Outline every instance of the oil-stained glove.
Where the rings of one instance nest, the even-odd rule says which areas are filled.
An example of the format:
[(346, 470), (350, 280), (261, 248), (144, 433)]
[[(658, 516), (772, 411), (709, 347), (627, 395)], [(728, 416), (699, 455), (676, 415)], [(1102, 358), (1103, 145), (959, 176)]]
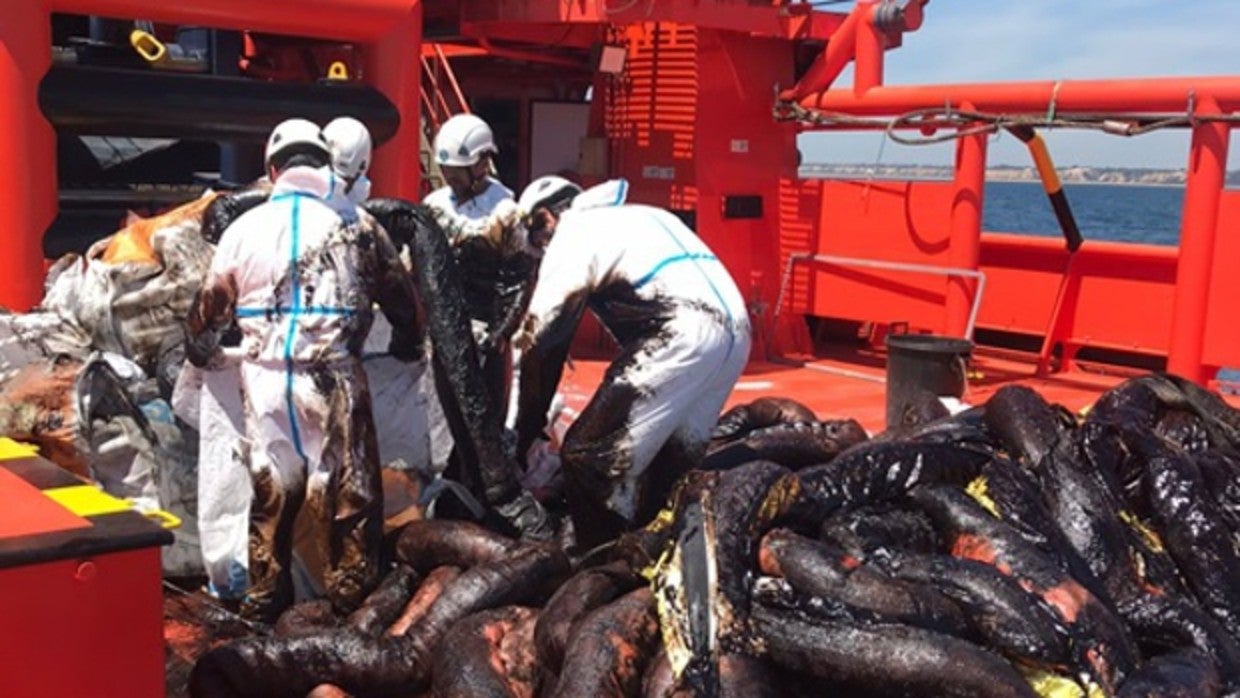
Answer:
[(497, 247), (505, 247), (513, 231), (518, 228), (522, 217), (521, 213), (515, 202), (506, 198), (498, 203), (486, 223), (485, 235), (491, 243)]
[(528, 490), (522, 490), (512, 500), (494, 507), (495, 512), (507, 523), (512, 526), (523, 540), (542, 542), (551, 540), (556, 535), (556, 529), (553, 521), (541, 504)]
[(523, 217), (522, 212), (514, 201), (510, 199), (505, 199), (496, 204), (492, 214), (494, 220), (505, 228), (511, 228), (516, 225)]

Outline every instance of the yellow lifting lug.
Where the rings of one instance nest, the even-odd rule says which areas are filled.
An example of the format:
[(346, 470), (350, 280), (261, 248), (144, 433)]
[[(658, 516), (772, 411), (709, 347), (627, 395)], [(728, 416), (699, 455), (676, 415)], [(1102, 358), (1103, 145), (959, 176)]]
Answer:
[(135, 28), (130, 34), (129, 39), (133, 48), (149, 63), (160, 63), (166, 60), (168, 56), (167, 47), (151, 33)]
[(335, 61), (330, 64), (327, 73), (327, 79), (335, 81), (347, 81), (349, 77), (348, 69), (346, 65), (343, 61)]

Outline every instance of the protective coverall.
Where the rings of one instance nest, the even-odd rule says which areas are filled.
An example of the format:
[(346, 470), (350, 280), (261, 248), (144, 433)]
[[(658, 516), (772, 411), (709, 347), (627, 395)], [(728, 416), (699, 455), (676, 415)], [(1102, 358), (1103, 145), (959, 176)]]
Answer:
[[(173, 400), (180, 417), (187, 420), (190, 407), (182, 405), (192, 400), (194, 413), (191, 424), (199, 430), (199, 517), (201, 551), (211, 593), (223, 599), (241, 599), (248, 585), (248, 536), (251, 489), (249, 471), (237, 456), (237, 444), (244, 427), (240, 388), (239, 356), (228, 350), (224, 363), (213, 370), (201, 371), (187, 364)], [(386, 466), (396, 463), (417, 471), (429, 468), (429, 434), (427, 424), (427, 398), (423, 389), (426, 361), (408, 363), (396, 360), (387, 352), (392, 328), (381, 315), (375, 319), (363, 353), (363, 363), (372, 392), (380, 462)], [(210, 243), (217, 244), (224, 230), (242, 214), (268, 200), (272, 189), (266, 178), (251, 188), (217, 197), (203, 214), (202, 233)], [(357, 220), (357, 208), (369, 198), (370, 182), (363, 174), (351, 185), (327, 167), (320, 171), (332, 190), (326, 201), (346, 221)], [(225, 345), (235, 345), (225, 333)], [(196, 378), (202, 385), (189, 385)]]
[[(424, 201), (448, 236), (457, 263), (486, 384), (501, 416), (508, 412), (508, 396), (512, 382), (512, 354), (510, 340), (528, 302), (538, 262), (520, 237), (509, 234), (518, 220), (512, 191), (492, 177), (487, 177), (488, 186), (479, 194), (459, 204), (450, 186), (441, 187), (427, 196)], [(432, 422), (432, 449), (436, 462), (445, 462), (451, 446), (451, 438), (440, 419)]]
[[(199, 431), (198, 505), (200, 548), (210, 592), (221, 599), (240, 600), (248, 587), (248, 532), (252, 496), (250, 476), (246, 464), (240, 461), (237, 447), (244, 429), (240, 381), (240, 355), (235, 349), (239, 336), (232, 328), (223, 335), (224, 356), (211, 370), (201, 370), (187, 364), (178, 383), (174, 404), (183, 420), (191, 409), (197, 409), (191, 424)], [(218, 197), (203, 214), (203, 236), (214, 245), (240, 215), (269, 199), (272, 185), (265, 178), (249, 189)], [(368, 196), (369, 182), (364, 176), (347, 192), (347, 183), (325, 168), (322, 172), (332, 192), (326, 199), (343, 219), (356, 220), (355, 206)], [(378, 426), (381, 459), (386, 459), (385, 447), (392, 452), (391, 459), (400, 458), (412, 464), (410, 453), (420, 444), (415, 437), (407, 437), (409, 429), (392, 430), (391, 445), (383, 441), (384, 430)], [(376, 369), (397, 378), (410, 372), (390, 365), (394, 361), (385, 355), (373, 359), (367, 367), (370, 378)], [(379, 385), (399, 391), (408, 381), (387, 379)], [(380, 335), (384, 352), (389, 334), (385, 325)], [(201, 385), (191, 384), (195, 377)], [(192, 408), (183, 403), (193, 401)]]
[(559, 381), (571, 339), (587, 306), (620, 344), (621, 352), (608, 368), (601, 386), (567, 433), (561, 452), (568, 503), (579, 546), (594, 546), (655, 515), (676, 479), (700, 460), (719, 412), (747, 361), (750, 347), (750, 324), (743, 298), (725, 267), (696, 235), (669, 211), (642, 205), (622, 205), (626, 188), (612, 182), (580, 194), (560, 217), (541, 263), (538, 284), (515, 342), (522, 348), (518, 446), (522, 454), (546, 426), (547, 407)]
[(245, 432), (239, 448), (252, 476), (254, 499), (251, 507), (249, 553), (250, 589), (242, 608), (248, 615), (271, 620), (293, 600), (290, 567), (293, 523), (304, 501), (315, 520), (327, 595), (341, 611), (352, 609), (377, 580), (382, 519), (382, 494), (370, 394), (359, 356), (373, 319), (372, 302), (377, 302), (392, 326), (391, 354), (406, 361), (419, 358), (423, 344), (419, 301), (386, 233), (364, 212), (347, 225), (328, 202), (331, 179), (313, 168), (293, 167), (277, 177), (269, 200), (242, 215), (223, 233), (208, 278), (189, 317), (188, 358), (198, 366), (207, 366), (219, 360), (218, 334), (235, 317), (241, 332), (241, 377)]

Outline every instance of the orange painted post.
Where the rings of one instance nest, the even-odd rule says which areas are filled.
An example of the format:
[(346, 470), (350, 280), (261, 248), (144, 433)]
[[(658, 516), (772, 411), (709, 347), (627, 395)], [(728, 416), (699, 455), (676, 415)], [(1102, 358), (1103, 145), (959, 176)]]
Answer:
[[(949, 267), (977, 270), (980, 260), (980, 234), (987, 151), (987, 135), (983, 133), (958, 139), (950, 220)], [(951, 277), (947, 281), (943, 330), (945, 335), (962, 337), (967, 327), (970, 308), (976, 289), (976, 281), (965, 277)], [(960, 109), (972, 111), (973, 106), (966, 103)]]
[[(1180, 253), (1177, 267), (1168, 361), (1168, 371), (1202, 384), (1211, 378), (1202, 362), (1211, 273), (1215, 244), (1219, 204), (1224, 183), (1230, 132), (1227, 123), (1198, 123), (1193, 129), (1181, 228)], [(1216, 99), (1208, 96), (1199, 98), (1195, 112), (1197, 116), (1222, 114)]]
[(0, 168), (0, 230), (4, 231), (4, 253), (0, 257), (0, 306), (22, 313), (41, 300), (44, 275), (42, 237), (56, 215), (56, 146), (53, 130), (43, 117), (38, 104), (38, 84), (51, 65), (51, 36), (49, 8), (42, 0), (23, 0), (0, 3), (0, 152), (5, 153), (6, 165)]
[(1052, 353), (1056, 344), (1063, 339), (1062, 356), (1059, 371), (1068, 371), (1073, 369), (1072, 354), (1067, 340), (1080, 289), (1080, 276), (1077, 269), (1075, 252), (1069, 251), (1065, 263), (1064, 271), (1060, 280), (1039, 354), (1036, 370), (1036, 375), (1042, 376), (1050, 373)]
[(411, 3), (392, 24), (390, 30), (366, 48), (368, 81), (379, 90), (396, 106), (401, 118), (396, 134), (376, 151), (372, 177), (376, 184), (376, 194), (397, 197), (415, 201), (420, 200), (420, 119), (422, 3)]
[(872, 9), (866, 3), (858, 3), (832, 35), (824, 51), (815, 59), (802, 78), (795, 86), (781, 94), (782, 99), (811, 101), (829, 87), (855, 55), (859, 26), (872, 23)]
[(874, 87), (880, 86), (883, 81), (885, 34), (877, 25), (875, 16), (880, 4), (874, 3), (865, 8), (859, 3), (864, 11), (862, 20), (859, 24), (856, 35), (855, 63), (854, 68), (854, 93), (861, 94)]

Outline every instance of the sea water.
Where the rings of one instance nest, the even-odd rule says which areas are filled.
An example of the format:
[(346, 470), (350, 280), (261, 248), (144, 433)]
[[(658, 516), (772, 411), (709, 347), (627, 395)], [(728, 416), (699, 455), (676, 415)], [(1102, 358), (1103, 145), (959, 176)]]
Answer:
[[(1184, 191), (1184, 187), (1135, 185), (1093, 184), (1066, 184), (1064, 190), (1078, 226), (1084, 239), (1130, 242), (1173, 246), (1178, 244)], [(987, 182), (983, 203), (983, 229), (987, 231), (1019, 233), (1056, 237), (1062, 236), (1049, 201), (1040, 184), (1035, 182)]]
[[(1103, 240), (1173, 246), (1178, 244), (1184, 192), (1184, 187), (1135, 185), (1091, 184), (1067, 184), (1064, 190), (1083, 238), (1087, 240)], [(1019, 233), (1043, 236), (1062, 237), (1048, 199), (1038, 182), (987, 182), (983, 205), (983, 229), (987, 231)], [(1240, 382), (1240, 369), (1225, 368), (1217, 375), (1221, 381)], [(1224, 389), (1233, 393), (1230, 386)]]

